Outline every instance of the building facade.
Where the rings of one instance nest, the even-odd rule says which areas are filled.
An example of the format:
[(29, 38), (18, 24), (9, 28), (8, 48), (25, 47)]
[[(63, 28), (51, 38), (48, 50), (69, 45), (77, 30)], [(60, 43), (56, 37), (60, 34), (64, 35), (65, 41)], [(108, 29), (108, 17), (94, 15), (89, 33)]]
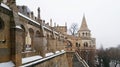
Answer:
[[(88, 29), (86, 21), (84, 16), (83, 19), (82, 24), (80, 29), (78, 32), (78, 36), (76, 37), (67, 34), (67, 27), (66, 23), (65, 26), (60, 26), (52, 25), (52, 18), (49, 23), (46, 23), (45, 20), (41, 19), (40, 12), (40, 8), (37, 9), (38, 12), (38, 16), (36, 17), (35, 18), (34, 13), (27, 8), (27, 6), (17, 6), (15, 2), (15, 0), (9, 0), (11, 1), (5, 0), (2, 1), (0, 1), (0, 65), (2, 65), (6, 63), (11, 63), (11, 66), (17, 66), (15, 67), (22, 66), (29, 66), (29, 65), (33, 67), (72, 67), (72, 59), (74, 52), (78, 51), (80, 56), (84, 59), (85, 59), (88, 64), (91, 64), (94, 63), (90, 60), (94, 60), (95, 42), (95, 38), (91, 38), (91, 34), (89, 29)], [(92, 65), (91, 67), (93, 67)]]

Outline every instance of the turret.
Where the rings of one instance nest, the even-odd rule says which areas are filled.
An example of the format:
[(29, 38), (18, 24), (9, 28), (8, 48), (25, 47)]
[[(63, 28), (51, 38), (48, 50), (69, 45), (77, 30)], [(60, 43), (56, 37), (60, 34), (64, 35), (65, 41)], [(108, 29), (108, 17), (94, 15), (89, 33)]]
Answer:
[(89, 37), (90, 37), (90, 31), (87, 25), (85, 16), (83, 16), (82, 23), (80, 28), (78, 32), (79, 37), (86, 37), (84, 38)]

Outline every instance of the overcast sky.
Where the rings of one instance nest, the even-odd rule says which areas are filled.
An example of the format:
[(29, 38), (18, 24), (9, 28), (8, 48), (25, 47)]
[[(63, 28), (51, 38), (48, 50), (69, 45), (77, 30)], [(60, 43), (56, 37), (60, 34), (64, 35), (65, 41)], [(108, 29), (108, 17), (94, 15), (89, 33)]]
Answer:
[(30, 8), (31, 12), (32, 10), (37, 17), (37, 8), (40, 7), (41, 11), (41, 18), (45, 20), (47, 23), (52, 17), (53, 22), (55, 22), (60, 25), (65, 25), (65, 21), (66, 23), (67, 21), (68, 29), (72, 23), (78, 23), (79, 27), (80, 27), (83, 15), (84, 13), (86, 18), (86, 19), (89, 29), (91, 30), (92, 36), (96, 38), (97, 48), (99, 48), (102, 44), (104, 48), (111, 47), (116, 47), (119, 43), (120, 45), (120, 0), (17, 0), (17, 5), (26, 5)]

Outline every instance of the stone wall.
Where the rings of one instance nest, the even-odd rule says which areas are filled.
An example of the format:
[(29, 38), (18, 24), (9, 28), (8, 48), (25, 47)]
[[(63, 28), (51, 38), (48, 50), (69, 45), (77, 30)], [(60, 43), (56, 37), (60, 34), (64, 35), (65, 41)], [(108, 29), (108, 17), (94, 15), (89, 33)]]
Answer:
[(64, 54), (53, 58), (46, 61), (44, 61), (38, 64), (31, 66), (32, 67), (69, 67), (67, 61), (66, 54)]
[[(7, 5), (3, 4), (5, 5), (3, 6), (0, 5), (0, 38), (0, 62), (5, 62), (12, 61), (15, 65), (16, 67), (19, 66), (23, 65), (22, 62), (23, 62), (22, 59), (25, 58), (34, 56), (38, 55), (43, 57), (41, 58), (46, 58), (46, 53), (56, 53), (56, 51), (60, 52), (58, 51), (64, 50), (64, 46), (65, 42), (65, 40), (64, 42), (65, 36), (60, 33), (59, 33), (54, 30), (50, 28), (40, 24), (41, 23), (44, 21), (37, 21), (32, 19), (28, 16), (26, 16), (16, 11), (19, 11), (16, 8), (18, 6), (13, 6), (14, 7), (12, 10), (12, 7), (10, 9)], [(45, 61), (39, 64), (35, 65), (35, 67), (38, 67), (42, 65), (42, 67), (50, 67), (48, 66), (55, 67), (57, 65), (59, 67), (63, 67), (65, 66), (61, 66), (67, 64), (66, 53), (62, 55), (56, 56), (53, 58)], [(67, 66), (64, 67), (68, 67), (69, 66)], [(29, 44), (28, 42), (29, 39)], [(5, 6), (7, 7), (4, 7)], [(15, 8), (15, 11), (14, 9)]]

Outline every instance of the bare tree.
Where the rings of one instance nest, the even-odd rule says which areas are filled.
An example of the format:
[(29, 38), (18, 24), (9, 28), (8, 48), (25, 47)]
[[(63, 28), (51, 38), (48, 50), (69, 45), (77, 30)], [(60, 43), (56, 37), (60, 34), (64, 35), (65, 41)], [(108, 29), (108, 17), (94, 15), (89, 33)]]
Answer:
[(119, 65), (120, 63), (120, 46), (119, 46), (115, 48), (110, 48), (108, 53), (109, 53), (110, 60), (113, 62), (114, 62), (115, 66), (116, 67), (118, 63)]
[(70, 34), (74, 36), (78, 35), (77, 34), (78, 28), (78, 24), (76, 23), (72, 23), (71, 27), (69, 29)]
[[(100, 63), (99, 66), (100, 67), (102, 66), (101, 63), (102, 65), (103, 63), (103, 67), (109, 67), (109, 64), (112, 60), (112, 62), (115, 66), (113, 67), (117, 67), (118, 64), (120, 64), (120, 45), (117, 47), (113, 47), (105, 49), (101, 48), (97, 51), (99, 62)], [(101, 60), (102, 58), (102, 62)]]

